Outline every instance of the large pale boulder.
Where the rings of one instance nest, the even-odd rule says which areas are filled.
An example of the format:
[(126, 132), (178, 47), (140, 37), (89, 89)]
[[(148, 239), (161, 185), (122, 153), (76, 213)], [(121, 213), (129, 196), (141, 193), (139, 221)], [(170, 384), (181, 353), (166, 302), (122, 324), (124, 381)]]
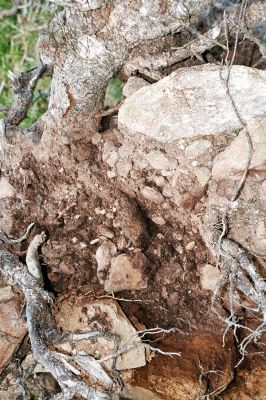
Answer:
[[(116, 369), (121, 370), (140, 367), (146, 365), (146, 360), (145, 349), (137, 335), (137, 331), (127, 318), (116, 301), (108, 298), (96, 299), (91, 299), (85, 296), (80, 298), (75, 296), (71, 296), (58, 303), (59, 310), (56, 316), (57, 321), (62, 328), (69, 332), (76, 332), (101, 331), (116, 335), (121, 338), (120, 347), (126, 346), (129, 350), (118, 356), (116, 362)], [(114, 341), (104, 337), (93, 340), (84, 340), (75, 344), (75, 351), (80, 352), (84, 351), (89, 354), (97, 358), (108, 356), (115, 352), (116, 345)], [(110, 359), (103, 364), (107, 369), (112, 368), (113, 359)], [(68, 345), (63, 346), (63, 350), (72, 352)]]
[[(226, 133), (241, 128), (241, 124), (237, 116), (227, 92), (225, 80), (227, 73), (226, 69), (222, 70), (220, 66), (208, 64), (194, 67), (180, 69), (156, 83), (142, 88), (125, 100), (119, 111), (118, 120), (120, 130), (129, 133), (139, 133), (163, 143), (170, 143), (182, 138), (189, 138)], [(230, 88), (230, 93), (243, 119), (247, 122), (252, 119), (266, 114), (266, 71), (254, 69), (243, 66), (232, 66), (229, 84)]]

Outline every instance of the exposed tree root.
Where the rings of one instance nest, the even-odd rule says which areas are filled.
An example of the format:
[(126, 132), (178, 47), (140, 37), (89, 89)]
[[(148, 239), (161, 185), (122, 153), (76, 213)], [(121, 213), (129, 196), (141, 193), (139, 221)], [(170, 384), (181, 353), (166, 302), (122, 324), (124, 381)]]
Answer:
[[(264, 332), (266, 332), (266, 282), (260, 274), (243, 249), (238, 244), (231, 240), (226, 238), (222, 238), (220, 248), (221, 266), (223, 273), (214, 290), (212, 297), (212, 309), (216, 314), (227, 326), (224, 334), (224, 338), (229, 329), (232, 329), (238, 341), (237, 334), (239, 328), (249, 332), (248, 336), (243, 339), (238, 345), (241, 358), (237, 365), (241, 363), (247, 353), (247, 346), (252, 342), (258, 342)], [(260, 321), (255, 329), (249, 327), (241, 323), (237, 314), (239, 307), (248, 311), (251, 311), (257, 315)], [(229, 316), (223, 315), (216, 305), (217, 299), (222, 297), (223, 289), (227, 290), (227, 294), (226, 299), (228, 304)], [(213, 249), (217, 249), (216, 245), (220, 234), (216, 233), (208, 242)]]
[[(46, 292), (42, 286), (42, 280), (33, 276), (39, 269), (38, 260), (36, 263), (36, 255), (37, 247), (41, 245), (45, 239), (44, 233), (35, 237), (30, 245), (27, 257), (30, 265), (29, 270), (19, 262), (18, 258), (9, 252), (1, 242), (0, 245), (0, 269), (3, 274), (9, 277), (22, 288), (25, 297), (26, 307), (27, 324), (34, 358), (39, 362), (52, 374), (59, 384), (63, 393), (55, 397), (64, 399), (69, 398), (75, 394), (79, 394), (88, 399), (111, 399), (109, 394), (96, 390), (77, 378), (79, 371), (71, 366), (67, 361), (62, 354), (56, 352), (49, 349), (49, 344), (59, 341), (62, 334), (56, 326), (49, 304), (52, 300), (51, 295)], [(7, 240), (7, 235), (4, 239)]]
[[(27, 324), (33, 354), (35, 359), (55, 378), (62, 389), (62, 393), (54, 396), (52, 400), (61, 400), (71, 399), (76, 393), (87, 399), (95, 400), (106, 399), (116, 399), (120, 388), (120, 379), (115, 368), (117, 357), (133, 348), (141, 345), (153, 352), (172, 356), (181, 354), (173, 352), (165, 352), (146, 343), (146, 335), (164, 334), (172, 332), (174, 328), (167, 330), (160, 328), (147, 329), (135, 333), (124, 346), (120, 346), (120, 338), (116, 335), (106, 332), (97, 331), (78, 333), (63, 333), (56, 325), (50, 306), (53, 300), (52, 296), (43, 289), (43, 282), (37, 250), (43, 244), (46, 238), (44, 232), (34, 237), (29, 246), (26, 257), (26, 266), (20, 263), (17, 257), (6, 249), (5, 245), (19, 243), (26, 239), (33, 224), (28, 227), (26, 234), (18, 239), (11, 239), (1, 230), (0, 235), (0, 271), (20, 286), (25, 296)], [(94, 340), (100, 337), (113, 341), (115, 345), (114, 352), (110, 355), (97, 360), (82, 351), (74, 356), (67, 355), (51, 349), (52, 345), (67, 342), (74, 342), (82, 340)], [(108, 375), (100, 364), (109, 359), (113, 360), (112, 369), (113, 379)], [(96, 388), (86, 383), (81, 377), (81, 370), (88, 374), (88, 378)]]
[[(201, 59), (204, 52), (218, 46), (227, 51), (228, 41), (228, 34), (232, 35), (236, 34), (236, 42), (238, 42), (239, 35), (242, 34), (248, 39), (258, 45), (263, 61), (266, 56), (265, 44), (253, 31), (253, 27), (262, 19), (266, 12), (266, 6), (261, 1), (248, 6), (246, 3), (244, 10), (243, 3), (234, 8), (230, 15), (225, 16), (226, 24), (222, 23), (204, 34), (201, 34), (190, 27), (184, 25), (183, 28), (191, 32), (193, 39), (181, 47), (173, 48), (167, 52), (149, 56), (144, 58), (139, 56), (128, 61), (123, 68), (126, 75), (131, 75), (137, 72), (156, 80), (162, 78), (159, 71), (165, 68), (179, 63), (194, 56)], [(243, 11), (245, 14), (245, 21), (243, 21)], [(241, 19), (241, 24), (238, 23)]]
[[(241, 125), (246, 136), (248, 144), (248, 151), (245, 168), (241, 178), (231, 198), (226, 205), (219, 222), (220, 231), (216, 229), (211, 233), (204, 235), (209, 248), (213, 249), (216, 256), (216, 266), (221, 268), (223, 273), (213, 292), (212, 301), (212, 309), (216, 314), (227, 326), (224, 333), (224, 339), (229, 329), (232, 329), (237, 340), (237, 333), (239, 329), (243, 329), (249, 332), (248, 336), (239, 343), (239, 350), (241, 358), (237, 365), (241, 363), (247, 353), (247, 346), (252, 342), (256, 343), (261, 336), (266, 330), (266, 283), (253, 264), (244, 250), (235, 242), (227, 238), (228, 233), (230, 228), (227, 223), (228, 216), (231, 210), (237, 205), (236, 200), (240, 195), (246, 182), (253, 154), (253, 143), (247, 125), (240, 112), (232, 96), (230, 89), (230, 81), (231, 69), (235, 59), (240, 32), (247, 28), (246, 16), (248, 4), (246, 0), (240, 5), (236, 25), (236, 34), (232, 57), (229, 63), (229, 44), (228, 33), (229, 27), (228, 18), (224, 19), (227, 48), (225, 77), (223, 68), (221, 68), (220, 76), (226, 87), (227, 94), (229, 98), (237, 118)], [(240, 323), (236, 309), (240, 307), (247, 311), (256, 313), (259, 317), (260, 322), (255, 329), (251, 328)], [(229, 316), (223, 316), (220, 311), (216, 308), (216, 299), (221, 296), (225, 287), (227, 291), (227, 299), (229, 311)], [(245, 300), (253, 305), (245, 305)], [(231, 16), (231, 25), (234, 20)]]

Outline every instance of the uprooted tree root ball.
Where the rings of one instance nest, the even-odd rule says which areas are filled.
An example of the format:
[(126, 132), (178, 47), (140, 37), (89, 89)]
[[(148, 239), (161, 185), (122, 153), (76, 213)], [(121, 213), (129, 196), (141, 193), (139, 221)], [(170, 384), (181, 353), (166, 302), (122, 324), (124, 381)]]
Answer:
[[(13, 101), (0, 125), (1, 172), (0, 189), (0, 399), (120, 399), (143, 400), (262, 399), (266, 396), (264, 342), (266, 335), (266, 284), (265, 280), (266, 194), (265, 162), (266, 158), (266, 49), (265, 45), (266, 7), (263, 1), (156, 1), (136, 0), (53, 1), (57, 7), (54, 17), (40, 36), (37, 44), (40, 55), (39, 66), (18, 76), (9, 71), (14, 94)], [(48, 111), (27, 129), (20, 126), (32, 104), (37, 81), (48, 75), (52, 77)], [(123, 82), (122, 100), (108, 108), (105, 97), (115, 77)], [(21, 12), (21, 2), (15, 2), (9, 12)]]

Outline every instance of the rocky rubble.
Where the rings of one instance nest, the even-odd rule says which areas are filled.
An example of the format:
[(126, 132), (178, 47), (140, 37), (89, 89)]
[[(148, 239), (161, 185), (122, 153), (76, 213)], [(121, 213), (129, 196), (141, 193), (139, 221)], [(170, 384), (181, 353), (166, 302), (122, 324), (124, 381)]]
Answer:
[[(222, 347), (223, 324), (213, 313), (210, 306), (210, 296), (221, 274), (215, 267), (216, 260), (206, 246), (202, 237), (203, 227), (210, 229), (218, 223), (220, 214), (232, 196), (245, 168), (248, 150), (246, 136), (226, 94), (226, 87), (220, 76), (220, 67), (212, 64), (190, 68), (180, 69), (156, 83), (150, 84), (135, 76), (124, 88), (125, 100), (117, 116), (109, 117), (109, 127), (95, 134), (84, 143), (78, 139), (70, 145), (69, 138), (62, 136), (59, 146), (46, 136), (34, 149), (34, 157), (30, 156), (25, 148), (12, 165), (13, 175), (1, 179), (4, 194), (1, 199), (0, 208), (9, 210), (2, 219), (14, 235), (22, 224), (36, 220), (47, 229), (49, 239), (42, 249), (43, 260), (49, 281), (55, 291), (62, 294), (55, 306), (56, 318), (61, 327), (70, 332), (100, 329), (120, 334), (124, 343), (142, 327), (180, 327), (181, 334), (159, 342), (163, 349), (182, 352), (182, 357), (170, 358), (160, 355), (149, 359), (142, 345), (118, 358), (117, 367), (122, 373), (125, 398), (133, 400), (190, 400), (196, 396), (199, 390), (200, 361), (204, 370), (222, 370), (223, 374), (210, 376), (208, 385), (214, 389), (227, 387), (234, 378), (235, 348), (231, 335), (226, 336), (226, 348)], [(229, 216), (230, 236), (255, 256), (262, 271), (265, 266), (265, 206), (266, 202), (265, 175), (266, 79), (265, 72), (245, 67), (233, 66), (230, 81), (230, 89), (253, 141), (254, 151), (246, 183)], [(263, 386), (257, 392), (254, 388), (257, 377), (262, 381), (263, 357), (245, 385), (228, 389), (228, 400), (234, 400), (240, 395), (260, 400), (266, 395)], [(73, 351), (85, 350), (96, 357), (110, 354), (114, 349), (111, 342), (99, 340), (80, 344)], [(87, 293), (68, 295), (62, 293), (84, 287), (88, 283), (92, 284)], [(6, 289), (1, 293), (7, 304), (13, 304), (12, 290)], [(121, 299), (121, 308), (114, 299), (106, 298), (106, 292), (113, 292)], [(51, 149), (48, 163), (43, 161), (47, 148)], [(243, 376), (253, 370), (245, 366), (241, 372)], [(4, 365), (15, 348), (14, 345), (2, 363)], [(22, 329), (17, 336), (21, 338), (26, 331)], [(74, 349), (68, 346), (62, 350), (70, 352)], [(3, 341), (2, 350), (8, 348)], [(17, 206), (21, 212), (14, 212)]]

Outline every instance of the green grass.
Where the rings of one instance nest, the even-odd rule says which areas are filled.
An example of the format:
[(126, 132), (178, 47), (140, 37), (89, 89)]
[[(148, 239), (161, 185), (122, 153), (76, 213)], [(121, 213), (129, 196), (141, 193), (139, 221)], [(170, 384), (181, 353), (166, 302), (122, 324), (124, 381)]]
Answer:
[[(11, 85), (8, 79), (7, 74), (9, 70), (17, 74), (35, 67), (39, 62), (39, 58), (36, 46), (37, 38), (44, 27), (53, 15), (53, 10), (49, 9), (47, 1), (41, 0), (33, 0), (32, 5), (19, 10), (15, 15), (3, 18), (0, 22), (0, 108), (8, 106), (12, 100), (12, 96)], [(27, 126), (38, 119), (38, 117), (46, 111), (47, 107), (47, 98), (43, 97), (35, 103), (28, 112), (28, 116), (23, 122), (22, 126)], [(44, 92), (49, 84), (49, 79), (40, 80), (36, 89), (36, 97), (39, 91)], [(0, 11), (11, 8), (12, 1), (8, 0), (0, 0)], [(5, 117), (2, 111), (0, 118)]]
[(106, 92), (104, 105), (109, 108), (114, 107), (122, 98), (122, 90), (123, 84), (120, 80), (116, 78), (112, 78), (109, 83)]

